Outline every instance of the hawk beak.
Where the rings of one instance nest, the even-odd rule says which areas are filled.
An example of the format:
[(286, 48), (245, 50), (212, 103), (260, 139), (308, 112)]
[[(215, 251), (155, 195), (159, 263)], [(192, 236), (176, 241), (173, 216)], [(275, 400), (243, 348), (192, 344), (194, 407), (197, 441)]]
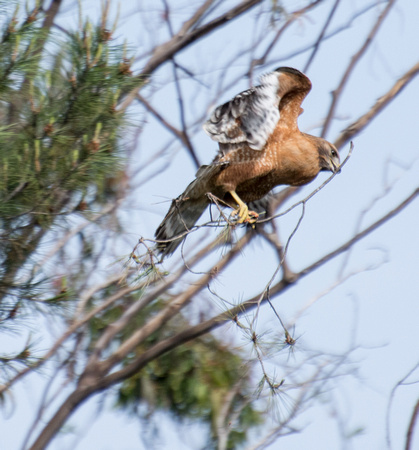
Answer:
[(332, 159), (329, 161), (331, 162), (332, 170), (333, 173), (337, 174), (341, 172), (341, 168), (340, 164), (335, 161)]

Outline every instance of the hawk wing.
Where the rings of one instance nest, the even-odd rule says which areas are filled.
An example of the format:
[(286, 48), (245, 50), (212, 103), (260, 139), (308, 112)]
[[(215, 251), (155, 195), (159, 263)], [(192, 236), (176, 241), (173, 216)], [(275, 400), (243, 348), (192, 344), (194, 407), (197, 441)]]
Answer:
[(293, 91), (300, 94), (294, 97), (298, 105), (298, 112), (295, 117), (295, 122), (301, 109), (299, 105), (311, 88), (311, 84), (307, 77), (295, 69), (281, 67), (272, 72), (262, 76), (260, 80), (261, 84), (242, 92), (228, 102), (216, 108), (210, 118), (203, 126), (206, 133), (214, 140), (222, 144), (238, 144), (243, 143), (255, 150), (262, 150), (280, 119), (280, 103), (282, 98)]
[(214, 140), (224, 144), (229, 144), (246, 143), (251, 148), (255, 150), (260, 150), (264, 147), (269, 136), (273, 131), (280, 117), (278, 108), (280, 99), (278, 95), (278, 87), (279, 83), (277, 73), (273, 72), (265, 75), (261, 79), (261, 85), (249, 89), (239, 94), (228, 102), (216, 108), (207, 122), (203, 126), (206, 133)]

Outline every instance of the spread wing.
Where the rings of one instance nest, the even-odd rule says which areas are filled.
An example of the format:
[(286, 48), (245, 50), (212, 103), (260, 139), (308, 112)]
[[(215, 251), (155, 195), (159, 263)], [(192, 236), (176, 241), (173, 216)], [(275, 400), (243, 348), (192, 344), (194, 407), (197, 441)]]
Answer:
[(297, 127), (296, 122), (301, 110), (300, 104), (311, 88), (311, 82), (306, 76), (297, 70), (286, 67), (282, 67), (261, 77), (261, 84), (239, 94), (228, 102), (216, 108), (210, 118), (204, 125), (204, 129), (211, 138), (221, 144), (238, 144), (243, 143), (255, 150), (262, 150), (280, 119), (280, 111), (284, 103), (292, 103), (292, 107), (286, 110), (290, 117), (285, 118), (287, 123), (292, 123)]
[(279, 82), (277, 73), (273, 72), (265, 75), (261, 78), (261, 86), (256, 86), (241, 93), (228, 102), (216, 108), (207, 122), (203, 126), (206, 133), (214, 140), (223, 144), (230, 144), (245, 143), (251, 148), (255, 150), (261, 150), (265, 145), (268, 138), (275, 128), (280, 116), (278, 107), (279, 107), (280, 98), (278, 94), (278, 88)]

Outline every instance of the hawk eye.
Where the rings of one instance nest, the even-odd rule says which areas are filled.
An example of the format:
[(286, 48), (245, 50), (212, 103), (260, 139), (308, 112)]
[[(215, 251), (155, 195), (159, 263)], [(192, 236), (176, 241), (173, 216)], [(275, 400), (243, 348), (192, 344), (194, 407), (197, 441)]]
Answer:
[(337, 152), (336, 151), (332, 149), (331, 153), (332, 157), (336, 157), (337, 156)]

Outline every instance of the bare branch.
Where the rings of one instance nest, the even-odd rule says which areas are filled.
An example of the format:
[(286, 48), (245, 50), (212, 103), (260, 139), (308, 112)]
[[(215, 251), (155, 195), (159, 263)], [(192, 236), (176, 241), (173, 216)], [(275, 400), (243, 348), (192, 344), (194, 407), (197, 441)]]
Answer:
[(281, 28), (279, 28), (276, 34), (273, 38), (262, 56), (253, 60), (252, 60), (250, 68), (248, 74), (250, 79), (254, 68), (254, 67), (265, 64), (265, 62), (280, 38), (289, 26), (296, 20), (322, 2), (322, 0), (316, 0), (311, 3), (289, 14), (284, 24)]
[(315, 43), (313, 49), (307, 62), (305, 66), (304, 67), (303, 72), (306, 72), (314, 59), (315, 55), (316, 55), (321, 43), (322, 43), (323, 39), (328, 27), (330, 24), (333, 17), (335, 13), (340, 0), (335, 0), (335, 2), (331, 10), (321, 31), (320, 34)]
[(406, 437), (406, 441), (405, 450), (412, 450), (413, 434), (419, 414), (419, 398), (415, 405), (414, 409), (412, 413)]
[[(102, 372), (108, 372), (114, 365), (118, 363), (129, 353), (155, 331), (160, 328), (191, 301), (194, 296), (199, 292), (227, 266), (237, 254), (239, 254), (243, 248), (255, 234), (248, 232), (235, 245), (216, 265), (213, 269), (203, 275), (201, 279), (189, 286), (187, 290), (183, 292), (167, 305), (168, 306), (146, 323), (143, 327), (133, 334), (106, 360), (101, 363), (100, 367)], [(133, 311), (128, 312), (118, 321), (113, 324), (110, 333), (104, 333), (103, 338), (98, 342), (96, 352), (102, 350), (113, 337), (115, 328), (117, 329), (126, 326), (129, 315)], [(101, 380), (107, 386), (114, 383), (114, 379), (120, 378), (122, 374), (129, 370), (134, 363), (133, 363)], [(157, 295), (153, 294), (145, 297), (145, 302), (155, 299)]]
[[(264, 0), (244, 0), (239, 4), (210, 22), (190, 31), (191, 25), (197, 21), (193, 18), (196, 16), (200, 18), (205, 11), (202, 11), (203, 6), (200, 7), (192, 18), (190, 23), (187, 22), (176, 35), (167, 42), (156, 47), (153, 52), (152, 56), (138, 76), (142, 78), (148, 78), (156, 69), (169, 60), (176, 54), (191, 44), (246, 12), (262, 2)], [(141, 88), (136, 88), (126, 96), (118, 109), (123, 110), (127, 108), (135, 98)], [(208, 10), (210, 1), (205, 2)]]
[(153, 107), (139, 92), (137, 96), (138, 99), (155, 118), (170, 132), (177, 138), (179, 139), (189, 152), (194, 162), (196, 167), (200, 167), (200, 163), (197, 156), (195, 151), (187, 134), (185, 124), (182, 132), (172, 125), (155, 109)]
[(328, 131), (335, 113), (339, 99), (346, 84), (351, 74), (373, 40), (382, 24), (387, 16), (391, 8), (394, 4), (396, 0), (389, 0), (387, 5), (377, 19), (372, 29), (360, 48), (352, 57), (338, 87), (332, 92), (332, 102), (323, 126), (321, 137), (325, 137)]
[[(187, 342), (211, 331), (229, 321), (234, 317), (257, 307), (260, 296), (259, 294), (235, 307), (219, 315), (186, 330), (170, 338), (160, 342), (142, 354), (135, 362), (123, 369), (118, 373), (110, 375), (108, 379), (114, 383), (124, 379), (142, 368), (151, 360), (172, 349), (183, 343)], [(270, 291), (271, 296), (273, 297), (284, 291), (303, 277), (309, 274), (344, 252), (356, 243), (377, 229), (403, 210), (414, 200), (419, 196), (419, 187), (414, 192), (396, 207), (380, 219), (336, 249), (296, 274), (292, 282), (283, 279), (272, 287)]]
[(183, 141), (192, 159), (195, 164), (196, 168), (199, 168), (201, 164), (200, 163), (192, 144), (189, 138), (187, 130), (187, 126), (185, 116), (185, 110), (183, 97), (179, 79), (177, 71), (177, 63), (173, 57), (173, 73), (174, 77), (178, 103), (179, 107), (179, 114), (182, 126), (182, 131)]
[(335, 142), (336, 148), (341, 148), (357, 134), (359, 134), (365, 127), (369, 125), (374, 118), (408, 85), (419, 73), (419, 62), (406, 72), (406, 73), (400, 77), (387, 93), (380, 97), (367, 113), (363, 115), (350, 125), (343, 131), (341, 133)]
[(65, 421), (70, 414), (75, 410), (80, 403), (91, 395), (95, 391), (91, 386), (90, 389), (77, 387), (70, 395), (47, 425), (30, 448), (30, 450), (44, 450), (47, 446), (57, 431)]
[(189, 20), (185, 21), (178, 33), (181, 37), (182, 36), (189, 32), (202, 18), (206, 12), (207, 12), (214, 2), (214, 0), (206, 0), (197, 10), (195, 13)]
[(53, 24), (54, 20), (58, 13), (62, 2), (62, 0), (52, 0), (52, 1), (49, 7), (45, 12), (45, 17), (42, 26), (42, 28), (48, 31), (49, 31)]
[(117, 209), (121, 202), (121, 200), (111, 203), (103, 208), (100, 212), (94, 215), (93, 217), (74, 228), (73, 228), (60, 239), (55, 245), (38, 263), (34, 265), (31, 275), (33, 277), (43, 266), (67, 244), (69, 240), (91, 224), (99, 220), (99, 219)]
[[(391, 449), (392, 447), (391, 443), (390, 424), (390, 414), (393, 402), (397, 389), (401, 386), (408, 384), (406, 380), (419, 368), (419, 362), (414, 365), (414, 366), (411, 370), (410, 369), (404, 377), (395, 384), (392, 389), (389, 398), (386, 415), (386, 439), (388, 448)], [(415, 410), (414, 411), (411, 418), (410, 424), (412, 426), (412, 421)], [(411, 439), (412, 432), (409, 437), (407, 435), (408, 440), (412, 440)], [(407, 443), (406, 441), (406, 449), (407, 447)], [(413, 427), (411, 431), (413, 432)], [(409, 430), (407, 434), (409, 435)], [(409, 429), (410, 430), (410, 425)]]
[(217, 444), (217, 450), (226, 450), (227, 448), (228, 438), (231, 428), (228, 423), (229, 415), (235, 398), (240, 391), (243, 381), (239, 380), (226, 394), (223, 400), (220, 410), (215, 419), (216, 425)]

